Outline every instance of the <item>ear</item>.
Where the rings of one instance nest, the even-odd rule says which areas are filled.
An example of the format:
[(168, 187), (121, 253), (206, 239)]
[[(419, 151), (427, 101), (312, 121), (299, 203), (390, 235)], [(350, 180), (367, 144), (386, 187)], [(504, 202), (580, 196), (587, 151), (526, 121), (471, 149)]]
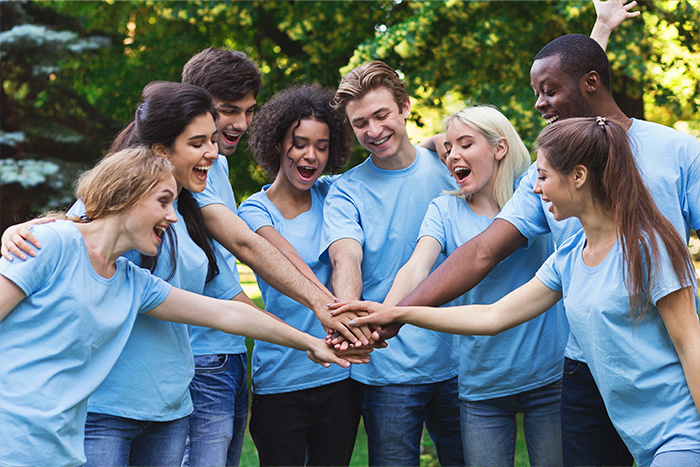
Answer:
[(499, 161), (503, 159), (506, 155), (508, 151), (508, 142), (506, 138), (500, 138), (498, 142), (496, 143), (495, 148), (495, 152), (494, 157)]
[(401, 112), (404, 119), (408, 119), (410, 115), (411, 107), (410, 99), (408, 97), (401, 107)]
[(165, 158), (169, 158), (169, 152), (165, 146), (161, 143), (157, 143), (152, 145), (152, 149), (153, 151), (157, 156)]
[(601, 81), (599, 74), (595, 71), (591, 71), (582, 77), (582, 90), (588, 94), (592, 94), (595, 93), (600, 85)]
[(575, 166), (572, 173), (573, 177), (574, 186), (578, 189), (582, 188), (587, 182), (588, 170), (584, 165), (580, 164)]

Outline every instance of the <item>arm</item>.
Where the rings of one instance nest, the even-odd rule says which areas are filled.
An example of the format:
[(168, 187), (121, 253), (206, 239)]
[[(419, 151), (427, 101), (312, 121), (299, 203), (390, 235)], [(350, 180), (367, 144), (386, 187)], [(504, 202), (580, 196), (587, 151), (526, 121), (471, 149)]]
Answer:
[(311, 309), (324, 326), (338, 331), (353, 343), (358, 341), (356, 334), (362, 335), (362, 329), (352, 330), (340, 325), (328, 312), (327, 304), (333, 301), (334, 297), (327, 291), (323, 291), (303, 275), (299, 271), (281, 252), (261, 236), (251, 231), (242, 219), (222, 204), (211, 204), (201, 209), (209, 234), (249, 267), (262, 279), (277, 290)]
[(410, 258), (403, 267), (399, 270), (389, 291), (383, 303), (389, 305), (395, 305), (419, 285), (429, 275), (431, 270), (440, 254), (442, 248), (439, 242), (434, 238), (430, 236), (424, 236), (419, 239), (415, 250)]
[(2, 275), (0, 275), (0, 322), (16, 307), (18, 303), (26, 297), (26, 296), (22, 289), (13, 282)]
[(38, 249), (42, 247), (38, 239), (28, 230), (31, 226), (45, 223), (52, 222), (56, 219), (52, 217), (44, 217), (31, 220), (23, 223), (8, 227), (3, 234), (0, 240), (0, 254), (9, 261), (13, 260), (15, 256), (22, 260), (26, 260), (26, 254), (32, 256), (36, 256), (36, 252), (31, 245)]
[(597, 17), (593, 28), (590, 37), (596, 41), (605, 51), (607, 47), (610, 35), (614, 29), (626, 19), (638, 16), (642, 13), (637, 11), (628, 11), (637, 5), (636, 0), (626, 4), (627, 0), (593, 0), (594, 5)]
[(363, 258), (363, 254), (362, 247), (359, 242), (353, 239), (346, 238), (338, 240), (329, 246), (329, 256), (333, 269), (331, 279), (331, 284), (334, 294), (338, 297), (344, 300), (359, 300), (362, 290), (362, 277), (361, 266)]
[(496, 218), (487, 229), (461, 246), (456, 250), (412, 292), (398, 304), (402, 306), (409, 305), (417, 305), (440, 306), (464, 294), (477, 284), (497, 265), (526, 242), (525, 237), (508, 221)]
[(421, 142), (418, 146), (423, 147), (429, 150), (438, 154), (443, 163), (446, 161), (446, 152), (444, 147), (445, 137), (445, 133), (441, 133), (433, 136)]
[(688, 287), (676, 291), (658, 300), (656, 305), (679, 358), (689, 389), (697, 410), (700, 414), (700, 325), (692, 297), (693, 288)]
[[(328, 347), (322, 339), (315, 338), (292, 327), (267, 312), (248, 305), (242, 301), (223, 301), (184, 291), (173, 287), (167, 298), (159, 305), (148, 312), (149, 316), (164, 320), (214, 328), (229, 333), (243, 335), (257, 340), (261, 340), (306, 351), (310, 359), (328, 366), (333, 362), (345, 368), (349, 366), (348, 361), (338, 357), (336, 352)], [(365, 358), (355, 358), (366, 362), (369, 350), (364, 351)]]

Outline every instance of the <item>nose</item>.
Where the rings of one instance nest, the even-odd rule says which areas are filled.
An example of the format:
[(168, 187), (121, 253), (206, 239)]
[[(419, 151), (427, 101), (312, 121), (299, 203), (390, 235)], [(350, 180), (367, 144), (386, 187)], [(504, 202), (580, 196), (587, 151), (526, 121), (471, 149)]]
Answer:
[(174, 207), (174, 205), (171, 201), (171, 204), (170, 202), (166, 211), (165, 220), (170, 223), (175, 223), (177, 222), (177, 218)]
[(535, 185), (533, 187), (533, 193), (540, 195), (542, 194), (541, 183), (540, 179), (538, 178), (536, 181)]
[(233, 124), (235, 129), (242, 132), (245, 132), (249, 126), (252, 120), (252, 114), (249, 119), (245, 112), (237, 112), (233, 117)]
[(546, 106), (546, 101), (543, 92), (536, 97), (535, 107), (536, 109), (537, 110), (541, 112)]
[(214, 160), (219, 157), (218, 156), (218, 145), (216, 141), (210, 141), (206, 143), (207, 147), (205, 152), (204, 157), (209, 160)]
[(376, 121), (372, 119), (372, 120), (369, 121), (368, 126), (368, 136), (373, 137), (378, 136), (381, 132), (381, 125)]
[(316, 161), (317, 157), (316, 151), (317, 151), (315, 147), (311, 146), (310, 146), (308, 150), (305, 152), (304, 156), (304, 160), (314, 162), (312, 161)]

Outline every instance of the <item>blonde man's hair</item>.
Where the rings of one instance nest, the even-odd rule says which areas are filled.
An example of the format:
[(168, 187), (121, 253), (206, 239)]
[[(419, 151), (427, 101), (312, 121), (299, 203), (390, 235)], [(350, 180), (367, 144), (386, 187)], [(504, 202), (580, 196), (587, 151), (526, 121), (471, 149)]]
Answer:
[(155, 154), (150, 147), (140, 146), (125, 149), (106, 156), (93, 168), (80, 176), (76, 193), (77, 197), (82, 200), (85, 206), (85, 215), (88, 220), (93, 220), (123, 213), (136, 205), (141, 201), (160, 183), (173, 176), (173, 167), (168, 160)]
[(383, 62), (376, 60), (355, 68), (344, 76), (341, 81), (335, 94), (333, 105), (340, 112), (344, 115), (346, 106), (349, 101), (363, 98), (369, 92), (380, 87), (385, 87), (391, 92), (395, 101), (400, 109), (410, 99), (403, 84), (395, 70)]
[(444, 132), (457, 120), (479, 131), (494, 148), (501, 139), (506, 139), (508, 149), (506, 155), (500, 160), (493, 190), (493, 196), (501, 209), (512, 196), (514, 191), (514, 181), (527, 170), (530, 164), (530, 154), (520, 137), (508, 119), (495, 107), (487, 105), (479, 105), (465, 108), (447, 117), (443, 122)]

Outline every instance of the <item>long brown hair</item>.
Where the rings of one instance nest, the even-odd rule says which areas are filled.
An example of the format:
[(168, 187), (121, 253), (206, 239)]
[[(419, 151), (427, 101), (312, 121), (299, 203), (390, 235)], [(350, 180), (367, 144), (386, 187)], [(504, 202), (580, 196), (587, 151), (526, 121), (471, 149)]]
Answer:
[(563, 175), (570, 174), (577, 165), (584, 165), (588, 170), (593, 195), (607, 211), (611, 212), (613, 221), (621, 238), (623, 260), (626, 268), (625, 282), (630, 298), (631, 312), (636, 322), (643, 317), (644, 308), (651, 302), (649, 291), (652, 279), (652, 269), (658, 263), (660, 255), (659, 239), (665, 247), (674, 271), (681, 284), (686, 287), (694, 283), (692, 262), (686, 245), (671, 223), (661, 214), (643, 182), (631, 150), (625, 131), (620, 123), (615, 120), (598, 118), (569, 118), (548, 126), (539, 136), (536, 143), (537, 149), (545, 152), (547, 160), (554, 170)]

